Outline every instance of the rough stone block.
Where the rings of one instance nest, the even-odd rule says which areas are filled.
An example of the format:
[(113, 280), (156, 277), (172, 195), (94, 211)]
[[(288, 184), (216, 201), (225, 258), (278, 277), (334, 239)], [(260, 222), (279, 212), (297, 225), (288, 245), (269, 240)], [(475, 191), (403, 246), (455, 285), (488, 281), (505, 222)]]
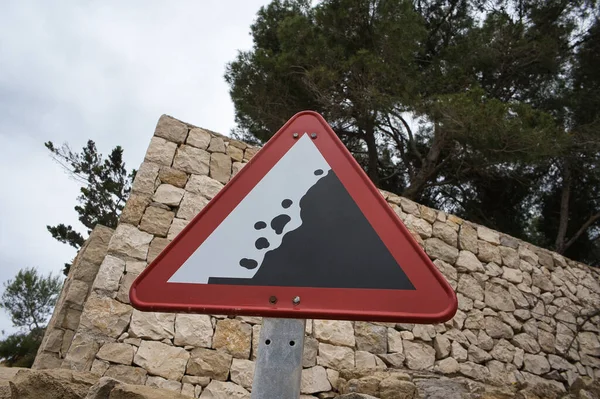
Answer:
[(148, 148), (146, 153), (145, 160), (151, 162), (158, 164), (167, 166), (171, 166), (177, 146), (176, 143), (168, 141), (160, 137), (152, 137)]
[(208, 199), (201, 195), (192, 193), (186, 192), (180, 205), (179, 209), (177, 213), (177, 218), (186, 220), (190, 220), (194, 218), (208, 203)]
[(185, 188), (189, 192), (195, 194), (199, 194), (211, 200), (224, 186), (222, 183), (208, 176), (204, 175), (192, 175), (189, 180)]
[(117, 257), (111, 255), (107, 255), (99, 268), (97, 276), (94, 282), (93, 288), (110, 292), (118, 290), (121, 277), (125, 269), (125, 261)]
[(167, 234), (172, 221), (175, 215), (173, 212), (153, 206), (149, 206), (146, 210), (142, 218), (140, 225), (140, 230), (145, 231), (153, 235), (162, 237), (166, 237)]
[(205, 130), (201, 128), (194, 128), (189, 130), (189, 134), (187, 140), (187, 144), (188, 144), (197, 148), (205, 150), (207, 149), (210, 143), (212, 137), (210, 133)]
[(131, 337), (154, 340), (171, 339), (174, 337), (174, 332), (175, 314), (171, 313), (148, 312), (144, 312), (134, 309), (132, 314), (131, 321), (128, 332)]
[(110, 365), (109, 369), (104, 373), (104, 377), (110, 377), (122, 382), (129, 384), (140, 385), (144, 385), (147, 378), (147, 372), (144, 368), (122, 365)]
[(178, 207), (185, 192), (183, 189), (170, 184), (161, 184), (157, 189), (153, 197), (153, 201), (167, 205), (173, 207)]
[(354, 348), (355, 344), (354, 327), (350, 321), (320, 320), (314, 320), (313, 325), (313, 331), (314, 335), (319, 341), (335, 345), (340, 345)]
[(190, 354), (182, 348), (171, 346), (160, 342), (146, 341), (142, 341), (140, 346), (135, 355), (133, 362), (146, 370), (151, 374), (160, 376), (171, 380), (180, 381), (184, 374)]
[(132, 185), (132, 193), (137, 193), (149, 195), (152, 195), (156, 189), (158, 176), (160, 165), (150, 162), (143, 162), (136, 174), (135, 178)]
[(210, 152), (186, 145), (181, 145), (177, 151), (173, 163), (173, 168), (189, 173), (201, 175), (205, 175), (209, 173), (210, 158)]
[(232, 163), (231, 158), (227, 154), (221, 153), (212, 153), (210, 157), (210, 177), (224, 184), (226, 184), (230, 179), (231, 175)]
[(208, 377), (215, 380), (226, 381), (228, 376), (233, 357), (229, 354), (225, 352), (217, 350), (213, 350), (202, 348), (197, 348), (192, 351), (189, 361), (187, 365), (186, 374), (202, 377)]
[(210, 316), (206, 315), (184, 314), (177, 314), (175, 321), (175, 333), (174, 344), (181, 346), (192, 345), (190, 346), (210, 348), (212, 344), (213, 329)]
[(109, 253), (125, 255), (134, 258), (144, 260), (146, 259), (149, 245), (153, 237), (152, 235), (139, 230), (135, 227), (131, 225), (120, 223), (110, 241), (108, 248)]
[(175, 169), (171, 167), (162, 166), (159, 171), (158, 177), (161, 184), (169, 184), (176, 187), (181, 188), (185, 187), (188, 179), (188, 174), (182, 171)]
[(162, 115), (159, 120), (156, 127), (154, 135), (175, 143), (181, 143), (185, 142), (188, 132), (188, 127), (182, 122), (170, 116), (166, 115)]
[(97, 358), (115, 363), (126, 365), (131, 365), (134, 355), (134, 346), (123, 343), (105, 343), (100, 349), (97, 354)]
[(133, 192), (128, 199), (122, 212), (120, 216), (120, 223), (124, 223), (129, 224), (134, 226), (138, 226), (140, 222), (145, 210), (151, 202), (151, 194), (144, 194)]
[(217, 323), (212, 345), (216, 349), (222, 349), (236, 358), (247, 359), (250, 357), (252, 331), (252, 327), (245, 323), (235, 319), (225, 319), (223, 320), (219, 320)]

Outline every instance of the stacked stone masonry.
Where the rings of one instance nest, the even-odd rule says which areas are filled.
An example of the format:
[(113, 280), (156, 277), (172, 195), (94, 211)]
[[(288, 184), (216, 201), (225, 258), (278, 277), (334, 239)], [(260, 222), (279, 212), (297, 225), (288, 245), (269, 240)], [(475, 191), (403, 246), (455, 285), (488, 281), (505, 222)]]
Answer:
[[(301, 392), (307, 397), (325, 398), (363, 389), (352, 376), (352, 370), (372, 370), (401, 369), (406, 372), (428, 372), (451, 377), (462, 377), (499, 387), (534, 380), (567, 387), (580, 377), (600, 378), (600, 298), (599, 271), (503, 234), (385, 192), (381, 192), (389, 204), (456, 291), (460, 307), (452, 320), (443, 324), (424, 325), (318, 320), (307, 320)], [(132, 383), (170, 389), (191, 397), (211, 398), (216, 397), (249, 398), (261, 324), (260, 318), (138, 312), (129, 305), (128, 291), (133, 280), (244, 165), (255, 155), (259, 149), (163, 115), (158, 123), (117, 228), (110, 239), (97, 274), (82, 267), (85, 249), (81, 251), (73, 270), (79, 277), (70, 276), (52, 321), (36, 363), (36, 368), (63, 368), (86, 371)], [(69, 309), (82, 312), (77, 324), (65, 325), (64, 304), (69, 296), (78, 295)], [(88, 285), (74, 290), (76, 280)]]

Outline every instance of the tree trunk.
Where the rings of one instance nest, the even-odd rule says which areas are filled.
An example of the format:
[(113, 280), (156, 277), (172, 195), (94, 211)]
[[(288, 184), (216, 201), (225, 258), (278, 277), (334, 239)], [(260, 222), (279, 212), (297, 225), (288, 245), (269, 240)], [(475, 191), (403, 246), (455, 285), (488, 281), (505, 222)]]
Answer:
[(563, 164), (563, 178), (561, 198), (558, 230), (555, 245), (555, 251), (561, 254), (566, 250), (565, 243), (569, 217), (569, 205), (572, 179), (571, 176), (571, 171), (569, 163), (565, 160)]
[(379, 187), (378, 159), (378, 154), (374, 131), (375, 130), (371, 127), (365, 130), (364, 136), (367, 147), (368, 161), (368, 175), (371, 180), (375, 186)]
[(402, 195), (410, 199), (417, 199), (424, 189), (426, 185), (437, 173), (437, 167), (442, 150), (445, 144), (446, 144), (445, 135), (439, 131), (436, 126), (432, 144), (427, 154), (423, 163), (408, 187), (403, 191)]

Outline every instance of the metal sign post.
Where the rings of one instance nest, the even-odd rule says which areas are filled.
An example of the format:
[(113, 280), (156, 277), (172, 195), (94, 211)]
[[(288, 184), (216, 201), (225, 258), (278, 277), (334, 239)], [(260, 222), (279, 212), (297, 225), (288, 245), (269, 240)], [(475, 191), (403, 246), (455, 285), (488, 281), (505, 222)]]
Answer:
[(302, 364), (306, 319), (292, 319), (264, 318), (260, 335), (260, 339), (251, 396), (252, 399), (298, 399), (300, 395)]

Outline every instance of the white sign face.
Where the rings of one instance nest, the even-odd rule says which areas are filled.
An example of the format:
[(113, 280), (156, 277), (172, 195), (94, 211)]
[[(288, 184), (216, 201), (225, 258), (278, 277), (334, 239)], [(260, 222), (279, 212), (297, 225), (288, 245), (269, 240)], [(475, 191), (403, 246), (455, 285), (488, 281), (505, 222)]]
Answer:
[(281, 159), (233, 210), (177, 271), (168, 279), (169, 283), (192, 283), (207, 284), (210, 277), (229, 278), (252, 278), (260, 267), (266, 253), (279, 247), (285, 234), (297, 229), (302, 223), (300, 215), (300, 200), (317, 181), (326, 176), (331, 168), (308, 135), (304, 134)]

